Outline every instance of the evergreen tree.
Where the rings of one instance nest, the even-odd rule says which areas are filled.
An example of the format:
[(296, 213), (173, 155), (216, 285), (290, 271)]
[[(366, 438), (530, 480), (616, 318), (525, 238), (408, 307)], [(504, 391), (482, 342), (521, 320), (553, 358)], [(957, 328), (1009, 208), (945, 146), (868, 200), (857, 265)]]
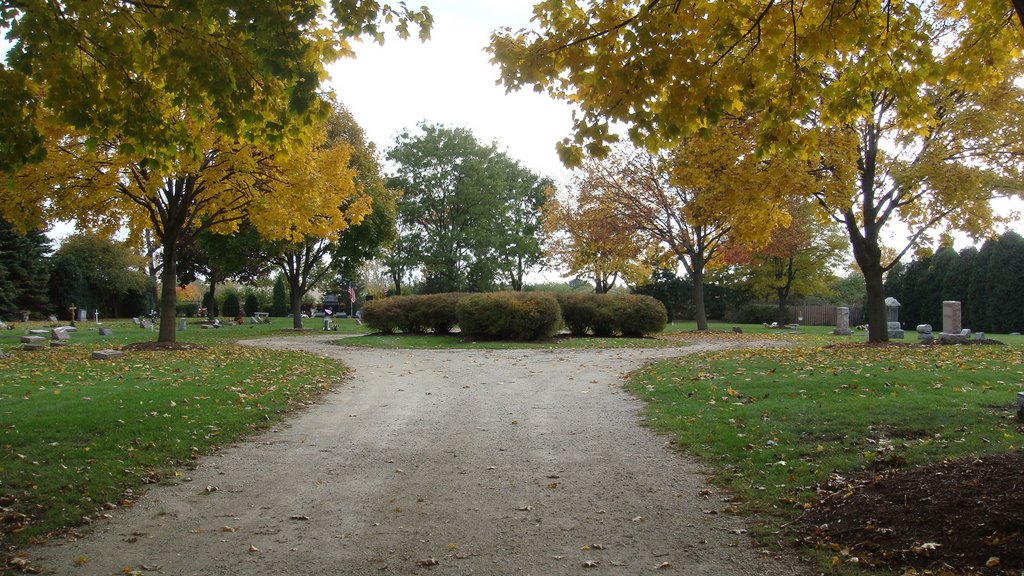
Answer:
[(232, 318), (237, 317), (240, 312), (240, 304), (239, 299), (236, 293), (231, 292), (224, 298), (223, 309), (223, 314), (228, 317)]
[(5, 280), (0, 281), (0, 290), (4, 290), (4, 295), (0, 297), (0, 306), (5, 302), (9, 302), (0, 311), (0, 316), (18, 318), (23, 310), (39, 315), (45, 315), (52, 310), (49, 298), (49, 263), (47, 257), (50, 250), (48, 240), (42, 231), (35, 230), (23, 234), (17, 233), (7, 221), (0, 219), (0, 268), (4, 269)]
[(51, 260), (52, 268), (49, 280), (49, 295), (51, 303), (55, 306), (58, 317), (65, 318), (70, 316), (69, 308), (73, 303), (80, 307), (86, 307), (93, 301), (85, 277), (80, 268), (78, 261), (69, 255), (58, 254)]
[[(971, 246), (960, 251), (945, 283), (944, 300), (953, 300), (961, 302), (962, 319), (963, 325), (968, 327), (980, 325), (972, 316), (976, 307), (969, 299), (969, 290), (973, 266), (978, 254), (978, 248)], [(940, 323), (936, 326), (941, 326), (941, 316)]]
[(1015, 232), (1005, 232), (995, 243), (991, 258), (988, 264), (989, 274), (989, 284), (988, 307), (989, 315), (988, 330), (999, 333), (1007, 333), (1024, 329), (1024, 300), (1021, 296), (1019, 282), (1024, 276), (1024, 238)]
[(259, 311), (259, 302), (257, 297), (254, 293), (250, 293), (246, 295), (244, 302), (244, 310), (246, 315), (251, 316)]
[(985, 241), (974, 260), (974, 264), (972, 268), (968, 288), (968, 297), (965, 304), (971, 311), (970, 316), (973, 322), (967, 326), (974, 330), (991, 330), (989, 299), (989, 290), (991, 285), (989, 273), (989, 266), (995, 246), (995, 241), (990, 239)]
[(282, 275), (278, 275), (275, 281), (272, 294), (272, 298), (271, 315), (275, 317), (286, 317), (289, 312), (289, 305), (287, 289), (284, 279)]

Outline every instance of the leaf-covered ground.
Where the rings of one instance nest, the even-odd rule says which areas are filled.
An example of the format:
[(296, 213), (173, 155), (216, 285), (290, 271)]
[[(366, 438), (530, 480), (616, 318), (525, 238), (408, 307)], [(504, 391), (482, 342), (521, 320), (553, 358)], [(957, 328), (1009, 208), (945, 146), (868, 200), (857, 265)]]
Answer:
[[(830, 477), (869, 477), (950, 460), (986, 458), (1024, 447), (1024, 431), (1016, 420), (1015, 394), (1024, 388), (1024, 355), (1018, 346), (880, 346), (844, 345), (730, 352), (663, 362), (635, 373), (628, 386), (648, 402), (647, 423), (672, 434), (680, 446), (705, 460), (718, 471), (717, 481), (733, 489), (742, 504), (731, 503), (722, 510), (755, 513), (764, 522), (754, 529), (756, 539), (764, 545), (808, 536), (797, 519), (816, 510)], [(921, 518), (954, 526), (981, 521), (968, 514), (987, 515), (960, 491), (950, 490), (940, 493), (926, 492), (918, 498), (932, 497), (955, 503), (946, 509), (955, 515), (944, 519), (934, 515)], [(838, 535), (823, 541), (823, 562), (836, 564), (836, 569), (865, 565), (852, 549), (858, 542), (843, 542), (833, 551)], [(1024, 570), (1024, 564), (1011, 553), (1000, 556), (1000, 569)], [(876, 557), (891, 560), (890, 566), (899, 570), (909, 565), (896, 549)], [(921, 545), (930, 541), (924, 533), (900, 535)], [(855, 506), (834, 514), (859, 515)], [(955, 568), (967, 570), (976, 565), (973, 560)]]
[(334, 362), (297, 353), (268, 351), (223, 344), (213, 347), (174, 351), (128, 351), (123, 358), (108, 361), (90, 360), (89, 346), (80, 345), (37, 352), (16, 352), (0, 360), (0, 480), (0, 539), (5, 547), (23, 544), (60, 528), (88, 522), (112, 508), (131, 505), (141, 486), (181, 473), (177, 470), (195, 457), (280, 418), (284, 412), (307, 403), (340, 376), (342, 369)]

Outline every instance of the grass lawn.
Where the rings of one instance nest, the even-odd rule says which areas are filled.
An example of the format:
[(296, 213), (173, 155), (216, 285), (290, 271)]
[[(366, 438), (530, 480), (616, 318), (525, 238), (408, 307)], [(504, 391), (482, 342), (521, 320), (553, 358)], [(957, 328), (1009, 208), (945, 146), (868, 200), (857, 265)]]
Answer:
[(760, 523), (756, 535), (762, 544), (778, 543), (793, 535), (779, 529), (813, 505), (816, 485), (825, 481), (830, 472), (848, 474), (1007, 451), (1024, 446), (1024, 429), (1016, 419), (1016, 393), (1024, 390), (1024, 352), (1017, 337), (1010, 346), (796, 346), (786, 349), (734, 351), (662, 362), (634, 373), (627, 387), (647, 402), (646, 423), (674, 436), (678, 445), (707, 462), (716, 472), (716, 481), (737, 493), (741, 503), (728, 505), (726, 510), (756, 514)]
[(21, 351), (17, 341), (27, 327), (19, 323), (18, 330), (0, 332), (0, 349), (8, 355), (0, 360), (0, 474), (0, 550), (30, 542), (60, 528), (74, 526), (110, 506), (130, 506), (141, 485), (176, 476), (195, 457), (280, 419), (285, 412), (305, 404), (342, 377), (343, 370), (337, 363), (301, 353), (257, 350), (232, 344), (236, 339), (292, 333), (281, 318), (269, 326), (244, 325), (204, 331), (190, 325), (178, 339), (208, 345), (204, 350), (172, 351), (130, 351), (122, 358), (109, 361), (90, 360), (90, 350), (156, 339), (156, 334), (135, 326), (129, 321), (104, 321), (115, 333), (102, 338), (93, 324), (81, 322), (68, 347), (29, 352)]

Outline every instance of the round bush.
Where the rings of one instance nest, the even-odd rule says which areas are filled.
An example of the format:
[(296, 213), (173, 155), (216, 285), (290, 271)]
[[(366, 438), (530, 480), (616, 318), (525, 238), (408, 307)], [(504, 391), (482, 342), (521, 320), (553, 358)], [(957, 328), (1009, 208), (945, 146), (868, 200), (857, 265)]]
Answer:
[(420, 301), (418, 313), (424, 326), (436, 334), (448, 334), (458, 324), (457, 309), (457, 303), (464, 294), (458, 293), (442, 293), (426, 295), (418, 297)]
[(222, 314), (227, 317), (238, 317), (240, 310), (240, 304), (239, 299), (236, 293), (232, 292), (225, 297), (222, 309)]
[(256, 295), (251, 293), (245, 297), (244, 304), (244, 310), (247, 315), (251, 316), (258, 312), (259, 312), (259, 304), (258, 299)]
[(362, 321), (369, 327), (378, 331), (383, 334), (392, 334), (397, 330), (402, 321), (403, 305), (403, 300), (412, 297), (408, 296), (394, 296), (389, 298), (377, 299), (365, 303), (362, 309)]
[(667, 309), (662, 302), (650, 296), (642, 295), (630, 295), (622, 298), (624, 313), (620, 318), (619, 329), (623, 336), (632, 337), (639, 337), (663, 331), (668, 321)]
[(500, 292), (496, 293), (464, 295), (456, 305), (458, 323), (463, 332), (475, 339), (521, 340), (534, 340), (553, 337), (557, 332), (562, 322), (559, 304), (552, 294), (542, 293)]
[(595, 310), (596, 294), (590, 293), (570, 293), (557, 295), (565, 325), (573, 336), (580, 337), (586, 336), (592, 325)]

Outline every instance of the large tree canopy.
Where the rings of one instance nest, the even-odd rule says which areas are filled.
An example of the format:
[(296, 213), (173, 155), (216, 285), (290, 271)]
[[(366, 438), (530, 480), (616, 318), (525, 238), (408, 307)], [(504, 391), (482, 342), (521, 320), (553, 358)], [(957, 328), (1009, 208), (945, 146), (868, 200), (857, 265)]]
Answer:
[[(542, 253), (539, 243), (541, 211), (551, 186), (550, 180), (536, 175), (497, 149), (496, 145), (481, 144), (468, 129), (422, 124), (417, 132), (404, 132), (387, 155), (397, 165), (389, 185), (403, 191), (399, 204), (400, 231), (409, 242), (399, 242), (399, 248), (414, 247), (407, 256), (422, 265), (428, 291), (435, 292), (488, 289), (503, 278), (515, 289), (521, 289), (524, 272), (540, 261)], [(403, 256), (403, 267), (410, 262)]]
[[(800, 3), (765, 0), (670, 2), (666, 0), (595, 2), (552, 0), (536, 4), (535, 31), (498, 31), (490, 47), (510, 90), (529, 84), (579, 106), (573, 137), (560, 143), (563, 160), (578, 163), (584, 153), (603, 154), (615, 136), (609, 125), (617, 120), (627, 124), (631, 139), (652, 149), (666, 147), (695, 133), (707, 133), (725, 117), (753, 110), (760, 114), (759, 153), (811, 159), (821, 184), (815, 196), (827, 214), (845, 227), (866, 284), (871, 341), (886, 340), (883, 276), (905, 252), (936, 228), (963, 229), (976, 234), (989, 230), (995, 219), (989, 200), (996, 195), (1020, 192), (1024, 135), (1019, 120), (1024, 99), (1014, 79), (1020, 75), (1024, 36), (1009, 3), (984, 0), (940, 0), (924, 3), (901, 0), (808, 0)], [(911, 240), (886, 259), (881, 241), (887, 225), (898, 218), (912, 228)]]
[(269, 0), (200, 0), (57, 2), (50, 0), (27, 0), (0, 4), (0, 29), (14, 44), (7, 57), (7, 67), (0, 66), (0, 172), (12, 172), (25, 163), (38, 160), (45, 154), (44, 139), (33, 122), (42, 107), (95, 142), (115, 141), (121, 153), (146, 158), (150, 166), (167, 167), (185, 149), (200, 157), (205, 151), (194, 145), (195, 132), (188, 130), (189, 123), (208, 124), (230, 140), (280, 143), (302, 132), (312, 116), (327, 112), (318, 94), (326, 63), (352, 53), (350, 41), (365, 37), (382, 42), (382, 25), (391, 22), (400, 36), (407, 36), (412, 24), (425, 39), (433, 20), (427, 10), (410, 11), (402, 1), (393, 6), (372, 0), (331, 0), (327, 11), (318, 0), (298, 0), (286, 3)]

